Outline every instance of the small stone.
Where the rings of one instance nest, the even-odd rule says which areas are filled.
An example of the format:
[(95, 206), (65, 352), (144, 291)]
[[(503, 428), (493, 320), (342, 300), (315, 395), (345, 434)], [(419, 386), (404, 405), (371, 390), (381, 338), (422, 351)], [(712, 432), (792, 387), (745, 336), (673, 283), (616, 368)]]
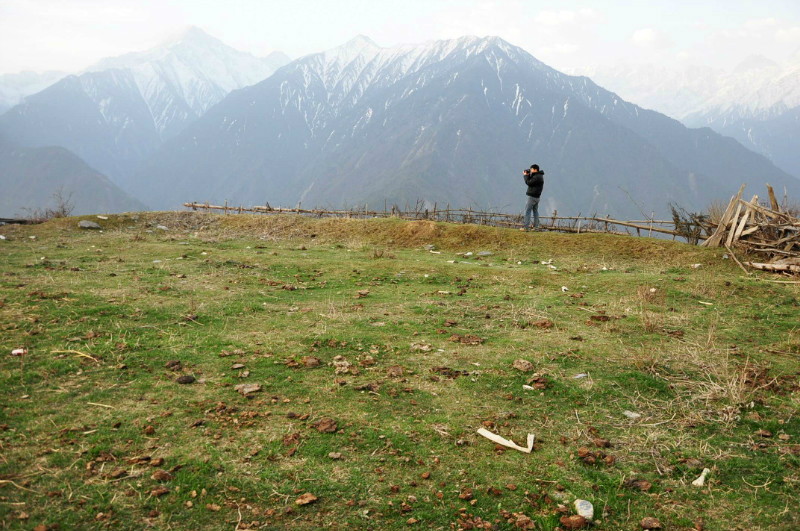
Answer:
[(100, 225), (95, 222), (87, 220), (81, 220), (78, 225), (81, 229), (97, 230), (101, 230), (102, 228)]
[(769, 438), (773, 437), (773, 433), (768, 430), (762, 429), (755, 431), (755, 435), (756, 435), (763, 438)]
[(217, 504), (213, 503), (210, 503), (206, 505), (206, 509), (207, 509), (213, 512), (217, 512), (221, 510), (221, 506)]
[(247, 384), (239, 384), (234, 387), (234, 391), (235, 390), (244, 396), (247, 396), (254, 393), (259, 392), (262, 390), (261, 384), (253, 383)]
[(600, 438), (596, 438), (592, 440), (596, 447), (603, 448), (607, 448), (611, 447), (611, 443), (608, 439)]
[(156, 497), (160, 497), (169, 493), (169, 489), (166, 487), (162, 486), (158, 486), (153, 489), (150, 493), (151, 496)]
[(532, 372), (535, 368), (533, 364), (526, 360), (522, 359), (518, 359), (513, 362), (513, 368), (523, 372)]
[(624, 485), (628, 488), (635, 489), (645, 492), (649, 491), (652, 487), (652, 483), (646, 480), (642, 479), (628, 479), (624, 481)]
[(658, 519), (653, 517), (646, 517), (641, 520), (640, 525), (642, 529), (647, 530), (655, 530), (662, 529), (662, 525)]
[(586, 519), (586, 521), (591, 522), (593, 519), (594, 514), (594, 510), (593, 505), (589, 501), (581, 499), (575, 499), (574, 505), (576, 512), (582, 517)]
[(580, 515), (573, 515), (569, 516), (562, 516), (559, 520), (560, 524), (564, 529), (571, 530), (582, 529), (588, 525), (587, 519)]
[(318, 499), (314, 494), (310, 493), (305, 493), (299, 497), (295, 500), (295, 504), (299, 506), (307, 505), (312, 503), (318, 500)]
[(180, 360), (170, 360), (165, 364), (165, 368), (175, 371), (179, 370), (182, 368), (182, 364)]
[(165, 231), (169, 230), (166, 226), (162, 225), (157, 225), (156, 228), (157, 230), (161, 230)]
[(151, 475), (151, 479), (158, 481), (168, 481), (173, 479), (173, 475), (166, 471), (158, 469)]
[(398, 365), (394, 365), (387, 368), (387, 376), (392, 377), (402, 377), (404, 374), (404, 370), (402, 366)]
[(313, 356), (305, 356), (301, 358), (301, 362), (305, 368), (313, 368), (318, 367), (321, 363), (321, 359), (317, 357)]
[(191, 384), (195, 382), (195, 377), (191, 375), (182, 375), (175, 380), (179, 384)]
[(330, 452), (328, 455), (329, 458), (333, 460), (338, 460), (342, 458), (342, 454), (338, 452)]
[(312, 425), (315, 428), (321, 433), (333, 433), (337, 431), (338, 425), (336, 421), (328, 417), (324, 417)]

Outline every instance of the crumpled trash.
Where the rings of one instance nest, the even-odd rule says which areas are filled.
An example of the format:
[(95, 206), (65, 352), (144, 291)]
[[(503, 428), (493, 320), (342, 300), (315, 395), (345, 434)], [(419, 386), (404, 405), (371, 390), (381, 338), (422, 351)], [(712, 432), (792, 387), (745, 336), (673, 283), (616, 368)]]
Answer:
[(23, 347), (24, 348), (19, 348), (11, 350), (11, 355), (14, 356), (22, 356), (27, 354), (27, 349)]

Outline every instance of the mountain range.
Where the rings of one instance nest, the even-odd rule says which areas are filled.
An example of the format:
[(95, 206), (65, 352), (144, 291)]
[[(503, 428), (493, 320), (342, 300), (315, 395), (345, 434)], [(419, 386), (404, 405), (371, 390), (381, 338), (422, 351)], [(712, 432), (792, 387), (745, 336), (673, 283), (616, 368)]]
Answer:
[(0, 133), (23, 145), (35, 147), (60, 146), (72, 151), (88, 164), (125, 187), (133, 169), (155, 152), (164, 141), (180, 132), (233, 90), (261, 81), (290, 59), (278, 51), (263, 59), (231, 48), (193, 26), (173, 40), (151, 50), (104, 60), (78, 75), (70, 75), (41, 91), (28, 97), (0, 117)]
[(677, 69), (654, 65), (623, 65), (606, 68), (581, 69), (601, 84), (642, 105), (676, 118), (689, 127), (708, 127), (724, 135), (734, 138), (747, 147), (766, 156), (786, 172), (800, 177), (800, 150), (797, 140), (800, 136), (800, 52), (785, 66), (762, 56), (749, 56), (730, 71), (693, 66)]
[(179, 135), (164, 144), (136, 176), (133, 192), (142, 197), (148, 190), (159, 189), (155, 208), (173, 208), (186, 200), (227, 200), (233, 203), (334, 206), (350, 203), (446, 204), (515, 211), (521, 207), (521, 168), (537, 161), (546, 171), (545, 211), (596, 213), (631, 217), (668, 212), (669, 201), (698, 210), (716, 198), (726, 198), (745, 181), (757, 184), (766, 181), (793, 194), (800, 192), (800, 182), (736, 142), (706, 129), (688, 129), (675, 120), (625, 101), (584, 77), (567, 76), (545, 65), (525, 51), (498, 38), (469, 38), (382, 49), (363, 36), (339, 48), (301, 58), (285, 66), (260, 83), (233, 93)]
[(60, 201), (63, 205), (70, 204), (74, 215), (109, 212), (138, 211), (145, 209), (144, 204), (128, 195), (106, 177), (90, 167), (74, 154), (61, 147), (22, 147), (0, 137), (0, 191), (0, 217), (24, 217), (41, 215), (46, 209), (58, 209)]
[(726, 200), (745, 180), (755, 188), (767, 182), (792, 196), (800, 196), (800, 182), (761, 156), (708, 128), (690, 129), (671, 118), (628, 102), (585, 77), (567, 75), (545, 65), (524, 50), (495, 37), (470, 37), (383, 49), (362, 35), (340, 47), (291, 61), (279, 56), (270, 63), (236, 51), (193, 28), (176, 41), (150, 51), (104, 61), (80, 75), (65, 78), (0, 116), (0, 133), (26, 147), (61, 146), (71, 151), (151, 208), (177, 208), (189, 200), (254, 204), (323, 206), (405, 204), (466, 206), (517, 212), (524, 202), (521, 169), (536, 161), (546, 170), (543, 211), (636, 217), (667, 214), (670, 201), (692, 210), (702, 210), (713, 200)]

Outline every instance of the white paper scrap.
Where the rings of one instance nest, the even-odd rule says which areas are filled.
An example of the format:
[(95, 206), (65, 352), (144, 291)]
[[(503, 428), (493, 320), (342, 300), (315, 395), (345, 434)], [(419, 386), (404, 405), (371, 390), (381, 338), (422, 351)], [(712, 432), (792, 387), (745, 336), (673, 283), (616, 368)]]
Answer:
[(533, 448), (534, 440), (534, 434), (527, 434), (527, 448), (519, 446), (512, 441), (506, 439), (483, 428), (478, 429), (478, 434), (489, 439), (498, 444), (526, 453), (531, 453)]

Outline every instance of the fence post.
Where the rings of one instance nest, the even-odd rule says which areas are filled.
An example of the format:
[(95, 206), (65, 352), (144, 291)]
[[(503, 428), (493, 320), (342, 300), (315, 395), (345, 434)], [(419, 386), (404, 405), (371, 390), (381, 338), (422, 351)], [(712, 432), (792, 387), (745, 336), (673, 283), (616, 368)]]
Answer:
[(654, 211), (651, 211), (650, 228), (649, 232), (648, 237), (651, 237), (652, 236), (652, 232), (654, 219)]

